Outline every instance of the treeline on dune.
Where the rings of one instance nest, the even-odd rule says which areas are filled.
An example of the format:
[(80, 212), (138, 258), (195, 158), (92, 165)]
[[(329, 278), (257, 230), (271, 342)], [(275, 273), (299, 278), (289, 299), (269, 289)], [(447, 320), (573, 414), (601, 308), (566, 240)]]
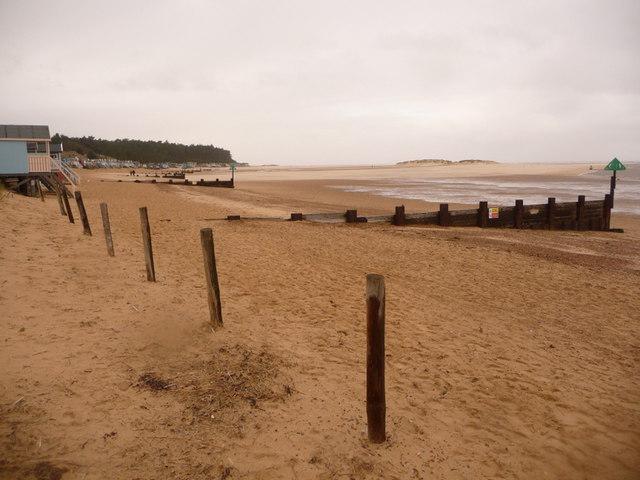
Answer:
[(62, 143), (65, 151), (73, 151), (91, 158), (114, 158), (114, 159), (135, 161), (143, 163), (163, 163), (167, 162), (180, 163), (192, 162), (199, 163), (212, 163), (229, 164), (234, 162), (230, 151), (213, 145), (188, 145), (163, 141), (122, 139), (110, 140), (96, 138), (92, 136), (84, 137), (70, 137), (60, 134), (56, 134), (51, 139), (52, 143)]

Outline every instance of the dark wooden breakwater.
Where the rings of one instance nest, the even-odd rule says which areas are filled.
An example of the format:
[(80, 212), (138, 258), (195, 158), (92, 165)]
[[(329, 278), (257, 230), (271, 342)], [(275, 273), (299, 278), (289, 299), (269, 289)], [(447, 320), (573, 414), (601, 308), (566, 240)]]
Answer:
[(174, 181), (174, 178), (168, 177), (168, 180), (161, 180), (159, 181), (155, 178), (146, 180), (136, 179), (132, 181), (119, 179), (117, 180), (101, 180), (101, 182), (123, 182), (136, 183), (157, 184), (168, 185), (191, 186), (217, 187), (222, 188), (234, 188), (234, 180), (221, 180), (217, 179), (212, 181), (201, 179), (197, 181), (191, 181), (187, 179), (178, 181)]
[[(513, 228), (522, 229), (579, 230), (609, 231), (612, 205), (612, 197), (608, 193), (603, 200), (594, 200), (586, 201), (584, 196), (579, 196), (577, 202), (567, 202), (557, 203), (555, 197), (548, 198), (548, 203), (525, 205), (523, 200), (516, 200), (513, 206), (490, 207), (486, 201), (480, 201), (477, 208), (461, 210), (449, 210), (449, 204), (443, 203), (436, 212), (414, 213), (407, 213), (404, 206), (396, 206), (394, 215), (359, 216), (357, 210), (350, 209), (344, 212), (307, 214), (301, 213), (291, 213), (289, 221), (310, 221), (330, 223), (390, 223), (397, 226), (412, 225), (430, 225), (446, 227)], [(226, 220), (269, 220), (268, 218), (245, 218), (238, 215), (229, 215)], [(270, 220), (284, 220), (280, 218), (274, 218)]]
[(448, 204), (440, 204), (439, 211), (422, 214), (406, 214), (402, 206), (396, 208), (396, 212), (389, 220), (395, 225), (402, 225), (421, 224), (460, 227), (504, 228), (579, 230), (608, 230), (610, 226), (611, 201), (608, 193), (604, 200), (586, 201), (584, 196), (579, 196), (577, 202), (556, 203), (556, 199), (552, 197), (544, 204), (525, 205), (522, 200), (516, 200), (514, 206), (489, 207), (487, 202), (479, 202), (478, 209), (458, 210), (449, 210)]

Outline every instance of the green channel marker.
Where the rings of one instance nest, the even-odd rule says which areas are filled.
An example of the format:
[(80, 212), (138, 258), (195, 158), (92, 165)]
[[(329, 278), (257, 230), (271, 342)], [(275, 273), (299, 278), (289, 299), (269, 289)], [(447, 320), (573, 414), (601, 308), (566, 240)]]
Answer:
[(615, 171), (626, 170), (626, 167), (616, 158), (615, 158), (603, 169), (606, 170)]

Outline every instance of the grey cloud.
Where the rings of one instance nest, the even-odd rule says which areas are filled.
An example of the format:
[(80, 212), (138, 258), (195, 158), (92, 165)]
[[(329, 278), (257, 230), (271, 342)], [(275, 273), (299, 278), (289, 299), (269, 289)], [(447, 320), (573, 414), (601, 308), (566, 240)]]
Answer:
[[(389, 162), (417, 157), (486, 158), (508, 161), (606, 160), (613, 152), (628, 160), (640, 160), (640, 3), (636, 0), (583, 0), (516, 2), (492, 0), (439, 2), (418, 0), (329, 2), (271, 1), (113, 1), (109, 2), (0, 0), (0, 112), (3, 123), (49, 123), (55, 131), (109, 137), (134, 137), (220, 144), (230, 148), (237, 159), (256, 163)], [(45, 29), (24, 29), (25, 21), (52, 26)]]

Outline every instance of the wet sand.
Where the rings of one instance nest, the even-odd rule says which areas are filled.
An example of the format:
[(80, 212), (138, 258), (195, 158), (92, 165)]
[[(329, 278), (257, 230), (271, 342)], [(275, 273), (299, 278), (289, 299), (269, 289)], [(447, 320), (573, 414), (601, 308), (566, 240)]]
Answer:
[[(123, 172), (84, 171), (82, 189), (94, 233), (90, 238), (59, 214), (56, 199), (39, 200), (10, 195), (0, 200), (0, 308), (3, 313), (0, 390), (0, 478), (39, 478), (39, 474), (60, 472), (63, 478), (284, 478), (448, 478), (637, 478), (640, 467), (640, 384), (639, 380), (640, 234), (638, 217), (614, 215), (614, 226), (625, 226), (626, 233), (493, 230), (251, 221), (230, 222), (213, 220), (230, 214), (276, 216), (296, 211), (331, 211), (353, 208), (372, 213), (391, 212), (397, 200), (329, 188), (343, 172), (304, 173), (305, 180), (284, 179), (290, 172), (243, 178), (240, 171), (237, 190), (106, 182)], [(383, 273), (387, 282), (387, 443), (373, 446), (367, 442), (364, 396), (365, 320), (365, 273)], [(225, 326), (214, 333), (206, 322), (208, 315), (198, 231), (203, 227), (214, 228)], [(149, 207), (158, 282), (146, 283), (138, 213), (138, 206)], [(108, 202), (117, 257), (108, 258), (98, 214), (100, 201)], [(404, 202), (409, 210), (421, 211), (434, 207), (426, 201)]]

